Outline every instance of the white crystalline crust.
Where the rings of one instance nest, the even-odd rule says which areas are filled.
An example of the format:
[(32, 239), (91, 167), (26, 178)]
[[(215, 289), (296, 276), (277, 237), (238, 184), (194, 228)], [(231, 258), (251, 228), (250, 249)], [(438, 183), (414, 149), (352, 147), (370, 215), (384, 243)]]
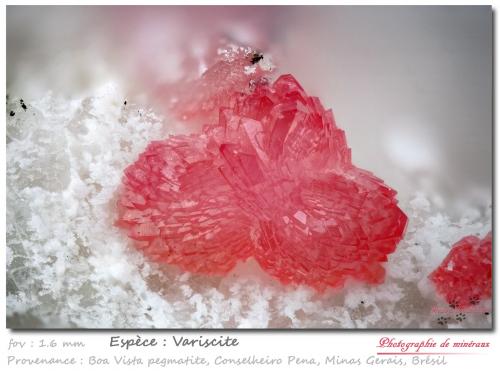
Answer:
[[(49, 96), (35, 102), (27, 102), (26, 112), (17, 99), (8, 101), (7, 109), (16, 112), (7, 118), (7, 314), (9, 327), (142, 328), (283, 328), (443, 328), (436, 321), (439, 316), (449, 316), (448, 327), (482, 328), (491, 326), (491, 318), (483, 313), (467, 313), (465, 322), (454, 321), (455, 313), (435, 314), (433, 308), (448, 308), (436, 296), (426, 277), (446, 255), (452, 243), (469, 234), (485, 235), (491, 228), (491, 209), (474, 210), (460, 220), (452, 220), (443, 213), (432, 211), (424, 195), (418, 195), (408, 204), (402, 206), (410, 220), (405, 239), (388, 259), (386, 283), (375, 287), (350, 282), (341, 292), (329, 291), (320, 295), (306, 287), (285, 287), (272, 280), (251, 260), (238, 266), (226, 277), (204, 277), (183, 272), (176, 268), (151, 263), (135, 250), (123, 232), (114, 227), (116, 194), (124, 168), (133, 161), (151, 140), (166, 137), (169, 128), (159, 117), (130, 103), (125, 105), (118, 88), (107, 84), (91, 98), (69, 101)], [(488, 308), (492, 303), (480, 303)]]

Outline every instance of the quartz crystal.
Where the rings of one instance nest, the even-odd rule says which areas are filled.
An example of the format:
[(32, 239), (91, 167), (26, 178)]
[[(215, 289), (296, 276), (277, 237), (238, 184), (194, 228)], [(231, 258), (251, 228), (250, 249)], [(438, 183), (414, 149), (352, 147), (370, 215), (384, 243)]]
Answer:
[(492, 288), (492, 235), (490, 231), (482, 240), (475, 236), (468, 236), (455, 243), (449, 253), (437, 269), (433, 271), (429, 277), (436, 287), (439, 294), (443, 296), (448, 303), (453, 308), (466, 308), (478, 304), (481, 300), (491, 298)]
[(247, 90), (233, 92), (220, 108), (216, 119), (208, 123), (200, 133), (171, 136), (165, 140), (152, 142), (136, 161), (125, 170), (118, 203), (118, 226), (124, 228), (139, 250), (155, 261), (176, 265), (187, 271), (208, 274), (225, 274), (239, 262), (253, 257), (264, 270), (284, 284), (306, 284), (321, 291), (328, 287), (341, 287), (348, 278), (374, 284), (383, 282), (385, 274), (384, 263), (403, 237), (408, 217), (397, 207), (396, 192), (371, 173), (354, 166), (344, 132), (336, 124), (331, 110), (325, 110), (317, 97), (309, 97), (292, 75), (282, 75), (271, 84), (266, 78), (256, 78)]

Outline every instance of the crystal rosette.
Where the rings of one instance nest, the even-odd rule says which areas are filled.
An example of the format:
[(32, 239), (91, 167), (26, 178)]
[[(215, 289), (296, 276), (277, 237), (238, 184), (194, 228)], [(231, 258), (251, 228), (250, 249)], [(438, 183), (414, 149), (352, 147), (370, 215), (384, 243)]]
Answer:
[(348, 278), (374, 284), (383, 282), (385, 274), (384, 263), (402, 238), (408, 219), (397, 205), (396, 192), (371, 173), (353, 166), (344, 131), (337, 127), (331, 110), (325, 110), (317, 97), (309, 97), (292, 75), (282, 75), (272, 84), (263, 78), (253, 82), (247, 91), (235, 91), (219, 110), (218, 120), (204, 126), (201, 133), (171, 136), (166, 140), (152, 142), (136, 161), (125, 170), (119, 197), (117, 225), (125, 229), (139, 250), (155, 261), (179, 266), (186, 271), (207, 274), (224, 274), (233, 269), (238, 262), (253, 257), (265, 271), (285, 284), (306, 284), (321, 291), (328, 287), (341, 287)]

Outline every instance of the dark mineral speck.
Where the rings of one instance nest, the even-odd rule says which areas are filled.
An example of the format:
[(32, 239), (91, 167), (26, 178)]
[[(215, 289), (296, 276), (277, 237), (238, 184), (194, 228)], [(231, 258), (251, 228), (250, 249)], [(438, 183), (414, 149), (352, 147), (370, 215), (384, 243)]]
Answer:
[(258, 62), (263, 59), (263, 55), (259, 53), (254, 53), (252, 57), (251, 63), (254, 64)]
[(473, 296), (469, 298), (469, 301), (471, 305), (477, 305), (480, 301), (478, 296)]
[(15, 114), (15, 112), (14, 111), (10, 111), (10, 116), (14, 116)]
[(442, 326), (443, 326), (447, 325), (449, 320), (450, 320), (450, 317), (444, 317), (442, 316), (437, 319), (437, 323)]
[(459, 304), (457, 300), (455, 299), (452, 300), (448, 303), (450, 308), (455, 309), (459, 307)]

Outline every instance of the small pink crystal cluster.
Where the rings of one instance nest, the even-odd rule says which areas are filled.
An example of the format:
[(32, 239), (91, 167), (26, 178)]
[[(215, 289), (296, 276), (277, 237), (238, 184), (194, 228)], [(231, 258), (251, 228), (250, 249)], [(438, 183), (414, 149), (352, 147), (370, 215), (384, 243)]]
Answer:
[(398, 207), (394, 191), (372, 174), (353, 165), (344, 132), (336, 126), (331, 110), (325, 110), (317, 97), (309, 97), (292, 75), (282, 75), (271, 85), (264, 79), (257, 80), (248, 91), (235, 91), (220, 109), (217, 122), (208, 125), (198, 134), (172, 136), (165, 140), (152, 142), (136, 162), (126, 168), (119, 200), (119, 215), (117, 225), (125, 229), (141, 251), (155, 261), (176, 265), (187, 271), (208, 274), (223, 274), (231, 270), (238, 262), (253, 257), (265, 271), (283, 283), (306, 284), (321, 291), (328, 287), (341, 287), (349, 278), (373, 284), (382, 283), (385, 275), (383, 264), (403, 236), (408, 218)]
[(162, 100), (167, 102), (168, 113), (184, 123), (192, 127), (200, 126), (217, 120), (220, 107), (225, 107), (229, 105), (236, 92), (243, 91), (255, 81), (269, 75), (271, 69), (261, 68), (260, 64), (254, 63), (261, 54), (251, 52), (250, 48), (234, 47), (220, 48), (221, 55), (214, 58), (210, 67), (199, 78), (188, 78), (161, 88), (157, 92)]
[(491, 298), (492, 290), (492, 235), (490, 231), (482, 240), (475, 236), (469, 236), (462, 239), (454, 245), (447, 256), (436, 270), (432, 272), (429, 277), (436, 287), (439, 294), (444, 297), (451, 307), (456, 308), (466, 308), (479, 303), (483, 299)]

